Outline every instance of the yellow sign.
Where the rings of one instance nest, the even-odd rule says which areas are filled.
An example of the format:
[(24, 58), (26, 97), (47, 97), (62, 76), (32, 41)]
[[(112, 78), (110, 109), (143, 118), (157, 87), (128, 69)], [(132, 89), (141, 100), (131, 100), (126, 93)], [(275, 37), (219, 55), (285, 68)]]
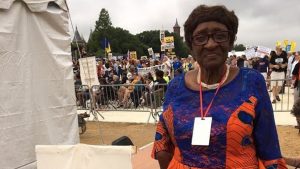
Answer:
[(288, 45), (289, 41), (288, 40), (284, 40), (284, 47), (286, 47)]
[(130, 51), (130, 59), (135, 59), (136, 60), (137, 59), (137, 55), (136, 51)]
[(296, 47), (296, 43), (297, 42), (293, 41), (291, 43), (291, 52), (295, 52)]
[(281, 42), (279, 41), (276, 42), (276, 47), (281, 47)]
[(168, 36), (164, 38), (164, 42), (167, 43), (173, 43), (174, 41), (174, 37), (172, 36)]

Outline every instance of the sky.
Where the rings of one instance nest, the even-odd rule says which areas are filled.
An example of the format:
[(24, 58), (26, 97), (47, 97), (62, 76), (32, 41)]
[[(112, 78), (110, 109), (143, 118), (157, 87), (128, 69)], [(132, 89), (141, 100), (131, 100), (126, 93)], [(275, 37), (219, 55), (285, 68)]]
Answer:
[(240, 0), (67, 0), (70, 11), (70, 15), (74, 26), (78, 28), (79, 32), (87, 41), (91, 30), (94, 29), (96, 20), (98, 20), (101, 9), (105, 8), (109, 13), (113, 27), (120, 27), (129, 31), (130, 33), (135, 34), (150, 30), (164, 30), (173, 31), (173, 27), (177, 19), (181, 29), (181, 36), (183, 36), (183, 25), (191, 11), (200, 4), (213, 5), (224, 5), (230, 10), (234, 10), (239, 19), (239, 26), (236, 43), (252, 46), (260, 45), (274, 49), (276, 41), (284, 41), (282, 40), (296, 41), (297, 45), (296, 50), (300, 50), (300, 0), (254, 0), (250, 1)]

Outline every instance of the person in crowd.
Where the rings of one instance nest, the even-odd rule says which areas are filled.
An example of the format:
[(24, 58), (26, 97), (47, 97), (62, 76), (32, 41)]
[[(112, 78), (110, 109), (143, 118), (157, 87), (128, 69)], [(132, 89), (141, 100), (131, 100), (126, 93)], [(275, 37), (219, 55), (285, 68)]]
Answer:
[(167, 71), (168, 71), (169, 74), (171, 74), (171, 62), (168, 56), (166, 55), (164, 56), (163, 57), (163, 61), (162, 65), (164, 66), (164, 72)]
[(232, 50), (238, 29), (238, 19), (234, 12), (229, 10), (223, 6), (212, 6), (200, 5), (193, 10), (184, 25), (185, 38), (186, 42), (199, 66), (199, 70), (193, 70), (176, 77), (169, 83), (163, 107), (163, 112), (158, 123), (152, 153), (152, 157), (158, 160), (161, 169), (192, 169), (215, 168), (237, 168), (241, 169), (250, 168), (269, 168), (286, 169), (286, 164), (282, 158), (273, 114), (272, 105), (266, 87), (263, 76), (257, 71), (250, 69), (227, 66), (225, 62), (227, 58), (228, 52)]
[(259, 58), (258, 57), (254, 57), (252, 60), (252, 68), (256, 70), (258, 70), (259, 62)]
[(163, 77), (167, 84), (170, 82), (170, 78), (169, 73), (170, 72), (166, 71), (165, 70), (164, 75)]
[(246, 59), (246, 55), (242, 55), (241, 58), (243, 58), (244, 62), (243, 60), (243, 67), (248, 68), (249, 68), (249, 63), (247, 57)]
[(244, 67), (245, 58), (242, 56), (240, 57), (238, 57), (237, 62), (237, 66), (240, 68)]
[(273, 99), (272, 103), (276, 103), (276, 100), (279, 101), (281, 100), (279, 96), (279, 93), (281, 89), (281, 87), (284, 87), (283, 84), (282, 80), (285, 79), (285, 75), (284, 71), (287, 66), (288, 59), (287, 61), (286, 53), (282, 51), (282, 48), (277, 46), (276, 49), (276, 53), (275, 51), (271, 51), (270, 56), (271, 54), (270, 63), (269, 65), (272, 70), (271, 76), (271, 80), (279, 80), (277, 81), (272, 81), (271, 83), (271, 87)]
[[(295, 52), (293, 53), (294, 57), (294, 61), (292, 62), (291, 69), (291, 73), (290, 78), (294, 77), (293, 76), (293, 72), (296, 65), (299, 61), (300, 57), (300, 51)], [(292, 84), (290, 85), (293, 87), (296, 87), (292, 85), (294, 84)]]
[(236, 55), (232, 55), (232, 60), (231, 58), (230, 66), (235, 67), (237, 66), (237, 60)]
[(97, 74), (98, 78), (103, 77), (104, 73), (104, 69), (102, 61), (99, 61), (97, 67)]
[(166, 86), (163, 84), (167, 84), (166, 80), (164, 78), (164, 72), (160, 70), (156, 69), (158, 70), (155, 70), (156, 81), (155, 79), (154, 84), (155, 85), (158, 85), (156, 86), (155, 86), (155, 90), (157, 90), (161, 88), (164, 88), (162, 89), (166, 90)]
[(266, 55), (262, 58), (259, 58), (258, 63), (257, 69), (263, 76), (265, 80), (267, 80), (267, 76), (269, 64), (268, 55)]
[[(294, 103), (293, 107), (291, 111), (291, 115), (295, 116), (296, 117), (297, 125), (294, 127), (298, 129), (298, 134), (300, 134), (300, 100), (299, 98), (295, 100)], [(299, 91), (297, 91), (298, 94), (297, 95), (299, 96)]]
[(189, 54), (187, 58), (188, 64), (188, 71), (192, 70), (193, 69), (194, 69), (193, 65), (194, 61), (192, 56), (190, 55)]
[(300, 77), (300, 68), (299, 63), (300, 55), (300, 51), (297, 51), (295, 54), (295, 59), (294, 63), (296, 63), (294, 67), (292, 69), (292, 85), (294, 89), (294, 103), (296, 103), (300, 98), (300, 94), (299, 96), (300, 90), (300, 85), (299, 81)]
[(175, 72), (179, 69), (181, 69), (182, 72), (182, 64), (179, 59), (180, 58), (174, 57), (173, 60), (173, 69)]
[(128, 101), (131, 93), (133, 92), (135, 88), (135, 84), (141, 83), (140, 82), (140, 78), (137, 73), (133, 73), (131, 78), (130, 76), (129, 79), (129, 80), (133, 80), (131, 81), (129, 86), (121, 86), (119, 90), (118, 91), (118, 96), (120, 104), (119, 107), (125, 106), (123, 107), (128, 107), (128, 103), (129, 103)]
[(189, 70), (188, 65), (189, 64), (187, 59), (186, 58), (182, 58), (181, 60), (183, 71), (186, 72)]
[(290, 78), (292, 77), (292, 72), (291, 68), (292, 70), (292, 65), (295, 60), (295, 52), (288, 52), (287, 56), (288, 60), (287, 71), (287, 77)]

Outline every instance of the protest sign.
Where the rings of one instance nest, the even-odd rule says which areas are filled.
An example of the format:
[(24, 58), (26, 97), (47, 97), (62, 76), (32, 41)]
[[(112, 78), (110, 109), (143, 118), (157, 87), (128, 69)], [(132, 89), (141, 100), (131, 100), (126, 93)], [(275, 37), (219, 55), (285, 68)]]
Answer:
[(132, 59), (136, 60), (137, 59), (137, 55), (136, 51), (130, 51), (130, 59)]
[(112, 60), (112, 53), (108, 53), (108, 60)]
[(148, 50), (149, 56), (153, 56), (154, 54), (153, 49), (152, 48), (148, 48)]
[(156, 69), (164, 71), (165, 65), (155, 65), (157, 66), (153, 66), (144, 68), (137, 68), (138, 74), (142, 76), (146, 74), (150, 73), (154, 76), (155, 75), (155, 71)]
[(272, 50), (273, 49), (271, 49), (267, 47), (262, 46), (258, 46), (256, 52), (257, 52), (256, 56), (259, 57), (263, 58), (265, 55), (269, 55)]
[(175, 48), (174, 43), (174, 42), (170, 43), (166, 43), (165, 45), (165, 49), (171, 49)]
[(86, 85), (90, 87), (89, 88), (94, 85), (99, 85), (99, 81), (98, 79), (96, 65), (96, 61), (95, 57), (87, 57), (85, 58), (80, 58), (79, 61), (80, 69), (80, 73), (82, 84), (82, 85)]
[(174, 37), (172, 36), (168, 36), (164, 38), (164, 42), (167, 43), (173, 43), (174, 41)]
[(249, 60), (250, 59), (254, 57), (255, 57), (256, 54), (255, 49), (253, 46), (252, 48), (250, 48), (246, 50), (245, 51), (246, 58)]
[(164, 44), (162, 44), (161, 47), (161, 51), (165, 51), (165, 49), (166, 49)]

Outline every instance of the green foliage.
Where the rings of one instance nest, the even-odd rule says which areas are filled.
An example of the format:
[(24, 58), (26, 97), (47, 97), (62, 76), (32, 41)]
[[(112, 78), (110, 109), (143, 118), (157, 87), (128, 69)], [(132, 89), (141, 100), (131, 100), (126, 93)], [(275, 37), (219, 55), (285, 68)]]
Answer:
[(100, 12), (98, 21), (96, 21), (95, 30), (99, 31), (107, 29), (109, 29), (112, 25), (108, 11), (104, 8), (102, 8)]
[[(159, 37), (159, 30), (145, 31), (136, 35), (133, 35), (128, 31), (118, 27), (113, 27), (109, 15), (108, 11), (106, 9), (102, 9), (100, 13), (98, 21), (96, 21), (95, 28), (93, 32), (91, 32), (88, 42), (87, 46), (87, 50), (90, 55), (104, 56), (104, 49), (101, 48), (101, 42), (105, 37), (110, 43), (110, 45), (113, 55), (126, 55), (128, 51), (137, 51), (138, 58), (144, 55), (149, 55), (147, 49), (151, 47), (155, 53), (160, 52), (161, 45)], [(188, 53), (188, 49), (182, 38), (177, 35), (172, 33), (166, 32), (166, 36), (174, 36), (175, 49), (175, 53), (179, 56), (186, 57)]]
[(246, 47), (242, 44), (235, 44), (233, 48), (234, 51), (242, 51), (246, 50)]
[(141, 33), (136, 35), (136, 36), (140, 42), (144, 44), (143, 47), (144, 47), (144, 51), (145, 55), (148, 55), (148, 51), (147, 49), (152, 47), (154, 53), (159, 53), (161, 49), (161, 45), (159, 35), (159, 30), (153, 30), (151, 31), (145, 31)]

